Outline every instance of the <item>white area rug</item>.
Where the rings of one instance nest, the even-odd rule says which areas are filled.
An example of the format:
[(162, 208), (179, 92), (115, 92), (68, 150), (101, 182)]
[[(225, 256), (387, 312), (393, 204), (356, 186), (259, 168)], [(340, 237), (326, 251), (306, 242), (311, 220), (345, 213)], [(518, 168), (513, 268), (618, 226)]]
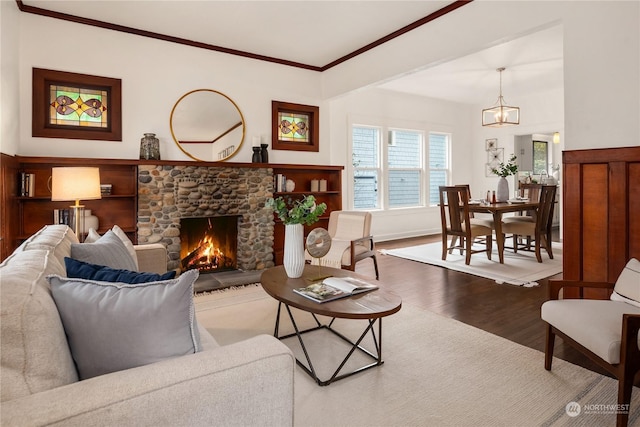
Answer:
[[(323, 387), (318, 386), (297, 366), (295, 376), (295, 426), (475, 426), (594, 426), (615, 425), (615, 415), (609, 414), (598, 405), (616, 405), (617, 381), (555, 358), (552, 371), (544, 370), (544, 354), (454, 320), (405, 304), (399, 312), (383, 320), (383, 365)], [(272, 334), (278, 303), (267, 295), (259, 285), (195, 298), (198, 321), (207, 328), (222, 346), (259, 334)], [(344, 356), (333, 349), (332, 337), (307, 335), (311, 356), (322, 355), (316, 363), (334, 365)], [(363, 327), (362, 320), (337, 320), (336, 328), (350, 335), (359, 334)], [(634, 388), (629, 426), (640, 426), (640, 390)], [(581, 414), (570, 418), (564, 409), (571, 401), (581, 404)], [(282, 319), (281, 328), (290, 323)], [(298, 349), (288, 343), (296, 354)]]
[(538, 285), (537, 280), (549, 277), (562, 272), (562, 245), (556, 242), (552, 243), (554, 259), (549, 259), (547, 252), (542, 250), (542, 263), (538, 263), (534, 252), (520, 251), (516, 253), (509, 249), (504, 250), (504, 264), (500, 264), (496, 244), (493, 245), (492, 260), (488, 260), (485, 253), (472, 254), (470, 266), (465, 264), (465, 257), (456, 250), (447, 256), (446, 262), (442, 260), (442, 244), (439, 242), (403, 248), (385, 250), (381, 250), (380, 253), (438, 266), (494, 280), (498, 283), (505, 283), (520, 286), (530, 287)]

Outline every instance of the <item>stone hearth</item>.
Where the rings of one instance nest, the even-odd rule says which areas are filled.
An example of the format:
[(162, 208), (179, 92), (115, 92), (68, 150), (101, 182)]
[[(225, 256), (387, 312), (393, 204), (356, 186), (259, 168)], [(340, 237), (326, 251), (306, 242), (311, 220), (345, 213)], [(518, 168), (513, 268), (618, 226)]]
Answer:
[(272, 196), (273, 186), (273, 173), (271, 168), (216, 167), (152, 165), (140, 165), (138, 169), (138, 212), (137, 217), (138, 243), (162, 243), (167, 247), (168, 253), (167, 269), (177, 269), (180, 265), (180, 217), (203, 217), (221, 215), (238, 215), (238, 249), (237, 254), (238, 268), (245, 271), (260, 270), (274, 266), (273, 257), (274, 225), (272, 212), (264, 207), (267, 198)]

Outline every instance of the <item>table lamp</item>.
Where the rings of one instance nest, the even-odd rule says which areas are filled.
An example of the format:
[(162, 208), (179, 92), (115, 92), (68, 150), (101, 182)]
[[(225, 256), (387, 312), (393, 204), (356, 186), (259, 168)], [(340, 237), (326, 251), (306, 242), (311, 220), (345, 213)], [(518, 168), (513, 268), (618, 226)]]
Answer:
[(80, 200), (101, 199), (99, 167), (52, 167), (52, 201), (75, 201), (75, 205), (69, 206), (73, 209), (74, 219), (74, 231), (80, 242), (83, 240), (82, 235), (85, 226), (80, 222), (84, 220), (84, 205), (80, 205)]

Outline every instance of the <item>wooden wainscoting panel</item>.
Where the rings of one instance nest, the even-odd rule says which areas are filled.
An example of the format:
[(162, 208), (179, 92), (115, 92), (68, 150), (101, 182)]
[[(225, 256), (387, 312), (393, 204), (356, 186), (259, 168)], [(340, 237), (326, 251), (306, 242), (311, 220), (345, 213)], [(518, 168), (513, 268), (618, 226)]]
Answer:
[(606, 281), (608, 272), (607, 264), (608, 250), (608, 164), (588, 164), (583, 166), (582, 171), (583, 180), (582, 203), (582, 229), (583, 249), (582, 254), (583, 280), (592, 281)]
[(629, 227), (628, 231), (629, 243), (628, 248), (629, 256), (640, 260), (640, 161), (628, 164), (628, 178), (627, 182), (628, 188), (628, 213), (627, 215)]

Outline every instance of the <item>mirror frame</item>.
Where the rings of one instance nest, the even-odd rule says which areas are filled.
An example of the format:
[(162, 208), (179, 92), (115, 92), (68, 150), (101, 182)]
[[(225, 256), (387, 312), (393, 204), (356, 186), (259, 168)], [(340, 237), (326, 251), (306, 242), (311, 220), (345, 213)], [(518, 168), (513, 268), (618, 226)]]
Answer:
[[(245, 139), (246, 127), (244, 116), (236, 103), (229, 97), (225, 94), (216, 90), (210, 89), (196, 89), (186, 93), (179, 98), (174, 105), (171, 111), (170, 118), (170, 130), (173, 140), (181, 151), (190, 158), (197, 161), (207, 162), (224, 161), (232, 157), (238, 153)], [(174, 122), (173, 124), (175, 110), (183, 99), (196, 92), (210, 92), (223, 97), (230, 102), (239, 114), (242, 126), (242, 135), (240, 141), (233, 152), (221, 159), (213, 160), (201, 159), (188, 152), (182, 145), (174, 132)], [(233, 128), (218, 137), (218, 139), (235, 129)]]

